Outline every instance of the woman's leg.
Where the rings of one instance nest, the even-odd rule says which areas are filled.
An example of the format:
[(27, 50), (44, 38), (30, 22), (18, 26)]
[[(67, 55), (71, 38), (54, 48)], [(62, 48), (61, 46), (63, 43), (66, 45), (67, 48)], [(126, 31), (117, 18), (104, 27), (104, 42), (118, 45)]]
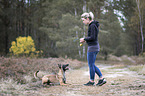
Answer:
[(94, 55), (95, 57), (94, 52), (87, 52), (87, 57), (89, 69), (90, 75), (90, 80), (93, 81), (94, 81), (95, 73), (94, 62), (95, 64), (94, 59)]
[(95, 73), (97, 73), (97, 75), (98, 75), (100, 79), (96, 85), (97, 86), (101, 86), (106, 83), (106, 81), (103, 77), (103, 79), (100, 78), (102, 78), (102, 74), (98, 67), (94, 65), (96, 64), (95, 63), (96, 57), (98, 52), (87, 52), (87, 57), (89, 69), (90, 75), (90, 81), (87, 83), (83, 85), (90, 86), (91, 86), (95, 84), (94, 80), (95, 78)]
[[(101, 86), (107, 82), (105, 78), (103, 78), (102, 74), (99, 68), (94, 64), (95, 73), (99, 76), (99, 80), (97, 84), (95, 85), (97, 86)], [(96, 58), (97, 55), (99, 51), (95, 53), (97, 54), (96, 55), (95, 58)], [(95, 60), (97, 59), (93, 59)], [(95, 62), (96, 61), (94, 61), (94, 62)]]
[(99, 51), (97, 52), (88, 52), (87, 55), (88, 62), (90, 74), (90, 80), (93, 81), (94, 81), (95, 77), (95, 72), (99, 77), (100, 79), (102, 77), (102, 73), (101, 72), (97, 66), (95, 66), (95, 62), (97, 54)]
[[(100, 78), (102, 78), (102, 74), (99, 68), (94, 64), (95, 72), (99, 77)], [(96, 57), (99, 52), (98, 50), (95, 55), (95, 59), (94, 60), (96, 60)], [(94, 61), (94, 62), (95, 62), (96, 61)]]

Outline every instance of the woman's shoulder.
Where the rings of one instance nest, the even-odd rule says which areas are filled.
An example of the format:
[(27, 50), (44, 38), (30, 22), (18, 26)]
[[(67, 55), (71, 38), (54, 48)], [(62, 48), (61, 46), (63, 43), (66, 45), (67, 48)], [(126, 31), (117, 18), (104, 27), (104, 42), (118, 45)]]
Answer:
[(99, 22), (94, 20), (95, 21), (93, 21), (88, 25), (91, 26), (95, 26), (99, 27)]

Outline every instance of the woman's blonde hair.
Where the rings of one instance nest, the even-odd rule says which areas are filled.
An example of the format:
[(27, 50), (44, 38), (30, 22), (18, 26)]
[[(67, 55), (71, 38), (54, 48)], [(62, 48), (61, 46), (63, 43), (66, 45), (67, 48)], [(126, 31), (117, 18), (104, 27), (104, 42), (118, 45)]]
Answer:
[(93, 20), (94, 18), (94, 14), (91, 12), (88, 13), (86, 12), (82, 14), (81, 17), (82, 18), (86, 18), (84, 19), (89, 18), (89, 20)]

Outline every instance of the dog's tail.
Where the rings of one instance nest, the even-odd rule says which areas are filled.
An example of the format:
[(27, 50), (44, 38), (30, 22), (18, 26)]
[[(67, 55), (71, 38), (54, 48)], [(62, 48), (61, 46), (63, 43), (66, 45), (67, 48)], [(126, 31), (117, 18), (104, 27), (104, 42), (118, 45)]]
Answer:
[(39, 78), (37, 75), (37, 73), (40, 71), (36, 71), (34, 74), (35, 79), (41, 79), (43, 78)]

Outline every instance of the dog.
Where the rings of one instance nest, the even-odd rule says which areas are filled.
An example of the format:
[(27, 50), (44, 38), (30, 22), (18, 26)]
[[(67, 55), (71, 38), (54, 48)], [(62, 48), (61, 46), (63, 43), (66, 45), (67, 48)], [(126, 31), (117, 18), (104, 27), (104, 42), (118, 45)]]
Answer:
[(55, 74), (53, 74), (45, 75), (41, 78), (38, 77), (37, 74), (39, 71), (37, 71), (34, 73), (34, 77), (37, 79), (38, 78), (42, 80), (42, 85), (48, 84), (46, 85), (57, 84), (64, 85), (68, 85), (66, 82), (65, 71), (70, 69), (69, 68), (69, 66), (68, 68), (69, 64), (65, 64), (65, 65), (58, 64), (59, 72)]

